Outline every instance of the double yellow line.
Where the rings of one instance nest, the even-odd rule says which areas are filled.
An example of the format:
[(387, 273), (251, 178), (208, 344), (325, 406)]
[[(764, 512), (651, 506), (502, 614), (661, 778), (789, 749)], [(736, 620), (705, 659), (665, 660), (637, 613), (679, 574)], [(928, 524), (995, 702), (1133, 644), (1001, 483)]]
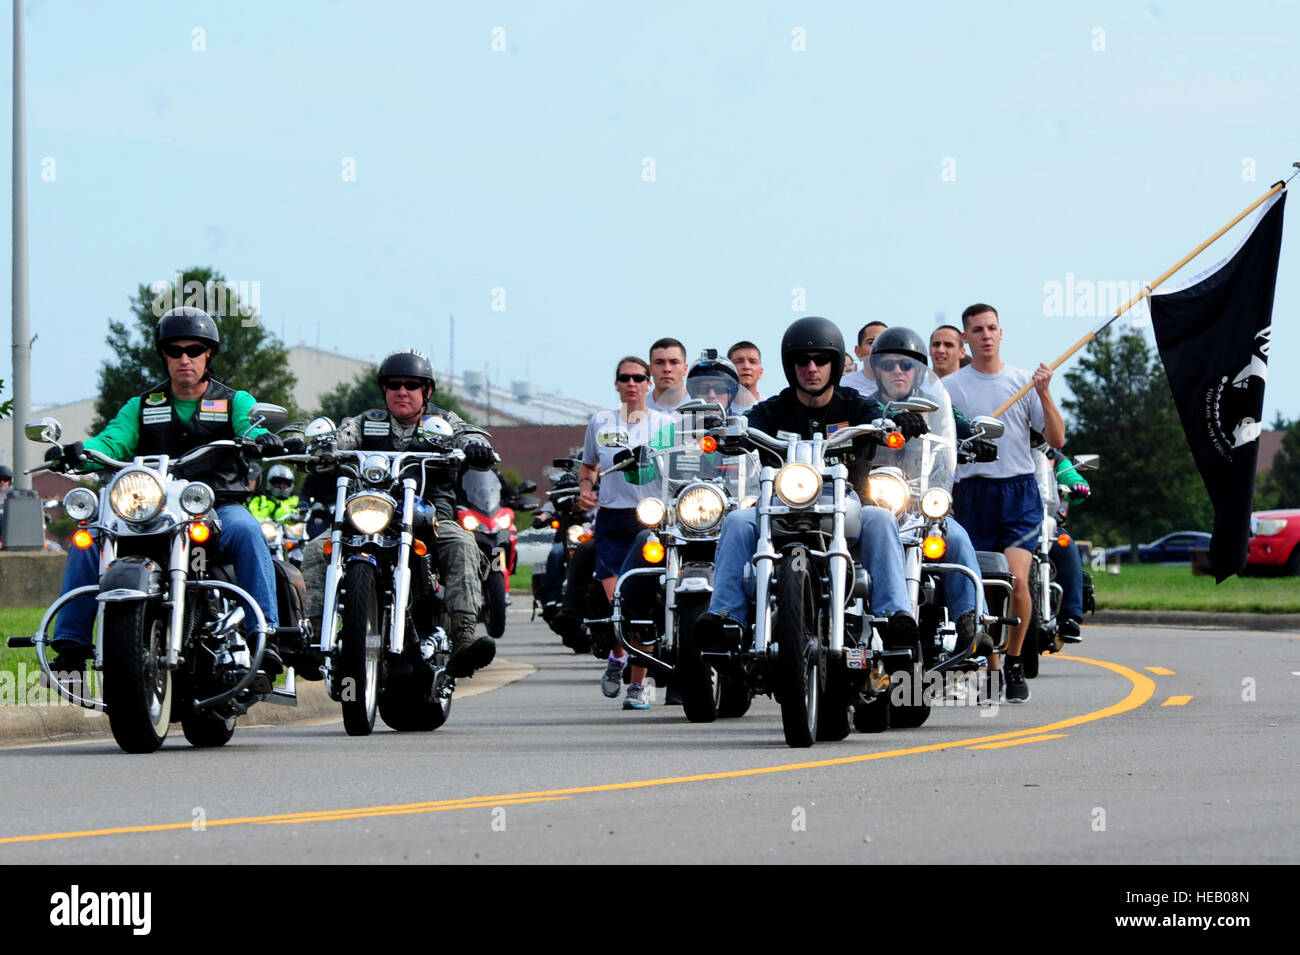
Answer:
[(1155, 682), (1148, 677), (1120, 664), (1057, 654), (1056, 659), (1102, 667), (1130, 681), (1132, 688), (1126, 697), (1108, 707), (1046, 725), (999, 734), (872, 753), (746, 769), (531, 792), (400, 804), (222, 819), (203, 822), (195, 821), (15, 836), (0, 838), (0, 845), (107, 836), (264, 824), (299, 824), (474, 809), (562, 800), (581, 795), (749, 777), (863, 763), (877, 760), (1014, 740), (1031, 743), (1030, 737), (1059, 738), (1051, 733), (1129, 712), (1147, 702), (1155, 692)]

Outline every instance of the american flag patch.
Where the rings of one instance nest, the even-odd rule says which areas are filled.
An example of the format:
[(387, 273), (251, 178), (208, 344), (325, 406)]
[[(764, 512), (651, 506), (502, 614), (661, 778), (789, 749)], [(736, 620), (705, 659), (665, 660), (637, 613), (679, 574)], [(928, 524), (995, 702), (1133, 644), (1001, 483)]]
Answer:
[(223, 399), (205, 400), (201, 401), (200, 412), (209, 412), (228, 413), (228, 399)]

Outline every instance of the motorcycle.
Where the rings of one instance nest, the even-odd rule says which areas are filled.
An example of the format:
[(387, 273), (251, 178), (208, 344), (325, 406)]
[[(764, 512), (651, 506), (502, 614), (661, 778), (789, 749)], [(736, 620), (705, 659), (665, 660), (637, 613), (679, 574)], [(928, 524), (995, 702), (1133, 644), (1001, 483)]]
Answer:
[(590, 583), (594, 569), (593, 523), (591, 515), (579, 506), (580, 489), (578, 478), (580, 458), (554, 458), (553, 468), (547, 475), (554, 487), (547, 493), (547, 500), (535, 514), (533, 524), (535, 528), (550, 527), (554, 532), (551, 549), (546, 563), (533, 565), (534, 612), (540, 604), (543, 619), (568, 647), (578, 653), (592, 651), (592, 639), (586, 628), (580, 624), (567, 630), (557, 621), (566, 598), (571, 565), (588, 565), (586, 590), (579, 602), (584, 609), (579, 617), (603, 615), (598, 611), (588, 612), (588, 608), (603, 607), (608, 613), (608, 602), (601, 588)]
[(260, 521), (261, 529), (273, 559), (285, 561), (301, 569), (303, 557), (302, 549), (306, 543), (306, 516), (302, 511), (285, 515), (275, 520), (268, 518)]
[(342, 451), (333, 449), (336, 426), (327, 418), (316, 419), (307, 426), (308, 454), (286, 458), (304, 463), (309, 471), (336, 474), (336, 493), (329, 541), (321, 632), (316, 648), (330, 697), (340, 703), (347, 735), (370, 735), (377, 715), (397, 731), (432, 731), (443, 725), (449, 714), (456, 681), (446, 672), (452, 646), (446, 631), (440, 584), (427, 549), (438, 521), (432, 506), (423, 501), (424, 467), (459, 468), (465, 458), (462, 450), (445, 447), (453, 428), (440, 416), (426, 416), (418, 432), (429, 451)]
[[(537, 500), (526, 497), (517, 497), (503, 506), (501, 480), (495, 471), (466, 470), (460, 481), (461, 499), (457, 518), (462, 528), (471, 533), (486, 559), (483, 581), (483, 604), (480, 616), (490, 637), (499, 638), (504, 633), (509, 596), (509, 578), (513, 574), (516, 560), (517, 531), (514, 523), (515, 505), (529, 511), (537, 506)], [(524, 482), (518, 490), (522, 493), (537, 489), (534, 482)]]
[[(660, 476), (654, 495), (639, 501), (635, 515), (646, 530), (638, 565), (622, 573), (616, 582), (610, 623), (616, 638), (634, 660), (647, 666), (660, 685), (670, 683), (679, 690), (686, 718), (692, 722), (711, 722), (719, 716), (738, 717), (748, 711), (753, 695), (747, 682), (735, 679), (706, 661), (693, 634), (695, 621), (707, 611), (713, 590), (715, 550), (726, 515), (739, 507), (751, 507), (757, 502), (757, 460), (752, 456), (725, 457), (717, 452), (717, 439), (689, 426), (692, 414), (713, 412), (721, 421), (726, 415), (721, 405), (692, 400), (674, 410), (688, 417), (682, 434), (687, 443), (647, 453)], [(625, 613), (634, 602), (642, 613), (652, 608), (653, 619), (630, 619)]]
[[(187, 741), (200, 747), (224, 745), (233, 735), (236, 717), (258, 702), (296, 706), (296, 681), (292, 667), (286, 671), (284, 688), (276, 688), (260, 667), (271, 629), (256, 601), (234, 582), (233, 567), (206, 558), (206, 546), (222, 533), (211, 486), (184, 478), (185, 467), (207, 454), (242, 450), (249, 442), (241, 439), (212, 441), (175, 459), (165, 455), (138, 456), (128, 463), (87, 448), (85, 454), (115, 474), (97, 494), (86, 487), (72, 488), (63, 500), (66, 513), (78, 521), (73, 544), (83, 549), (100, 544), (100, 583), (73, 589), (56, 600), (45, 613), (34, 636), (9, 638), (9, 645), (35, 647), (40, 665), (51, 685), (72, 704), (105, 711), (115, 740), (126, 753), (147, 753), (160, 749), (173, 721), (179, 721)], [(92, 670), (103, 673), (101, 701), (73, 690), (53, 677), (47, 657), (48, 630), (60, 609), (73, 600), (94, 593), (98, 606)], [(276, 561), (276, 590), (281, 620), (289, 622), (273, 633), (288, 659), (311, 634), (302, 610), (305, 590), (298, 570)], [(62, 428), (54, 418), (44, 418), (25, 426), (28, 439), (58, 446)], [(256, 404), (250, 417), (254, 426), (283, 426), (286, 411), (276, 405)], [(254, 620), (255, 646), (249, 646), (244, 634), (246, 620)], [(54, 467), (48, 464), (29, 469), (29, 473)]]
[[(1039, 674), (1039, 654), (1059, 652), (1063, 647), (1059, 618), (1063, 594), (1050, 553), (1054, 544), (1066, 547), (1075, 545), (1065, 526), (1067, 489), (1058, 484), (1055, 463), (1046, 445), (1034, 445), (1032, 452), (1043, 513), (1029, 571), (1028, 584), (1031, 600), (1031, 611), (1021, 656), (1025, 676), (1032, 679)], [(1076, 456), (1073, 463), (1076, 470), (1096, 469), (1100, 459), (1095, 453)], [(1084, 594), (1085, 608), (1092, 602), (1091, 576), (1084, 573)]]

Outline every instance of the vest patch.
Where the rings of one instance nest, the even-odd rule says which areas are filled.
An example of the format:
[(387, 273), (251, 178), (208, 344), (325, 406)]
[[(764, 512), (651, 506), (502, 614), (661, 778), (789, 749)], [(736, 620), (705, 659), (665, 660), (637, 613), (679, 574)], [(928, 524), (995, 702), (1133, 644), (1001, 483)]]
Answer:
[(171, 417), (171, 407), (167, 404), (160, 407), (147, 407), (142, 410), (142, 420), (145, 425), (151, 424), (166, 423), (170, 421)]
[(371, 421), (386, 420), (386, 412), (377, 409), (375, 410), (371, 410), (366, 413), (366, 419)]
[(162, 392), (156, 392), (148, 395), (145, 399), (145, 404), (151, 406), (164, 404), (166, 401), (166, 394)]
[(389, 433), (389, 423), (385, 420), (375, 421), (367, 420), (363, 422), (363, 434), (371, 436), (387, 436)]

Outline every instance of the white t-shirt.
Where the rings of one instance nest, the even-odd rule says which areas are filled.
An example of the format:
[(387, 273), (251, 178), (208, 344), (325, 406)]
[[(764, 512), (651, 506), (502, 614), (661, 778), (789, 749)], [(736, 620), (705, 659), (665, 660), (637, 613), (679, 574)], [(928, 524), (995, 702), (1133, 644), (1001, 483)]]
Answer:
[[(614, 465), (614, 457), (624, 448), (602, 446), (597, 439), (601, 433), (612, 434), (622, 431), (627, 435), (624, 441), (627, 448), (646, 446), (652, 448), (672, 447), (676, 437), (676, 421), (674, 416), (649, 409), (640, 420), (630, 426), (617, 410), (598, 411), (591, 416), (585, 438), (582, 460), (585, 465), (599, 468), (602, 473)], [(647, 475), (639, 475), (649, 483), (635, 483), (626, 478), (630, 473), (636, 481), (638, 475), (631, 471), (621, 471), (600, 479), (598, 506), (608, 508), (634, 508), (640, 500), (658, 492), (661, 485)]]
[[(1034, 388), (1007, 410), (1002, 417), (1005, 427), (1004, 435), (995, 441), (999, 454), (996, 462), (960, 465), (957, 478), (976, 477), (1003, 478), (1035, 474), (1035, 466), (1030, 452), (1029, 432), (1031, 427), (1041, 432), (1045, 426), (1045, 414), (1037, 392)], [(971, 420), (978, 415), (990, 415), (1020, 388), (1032, 379), (1030, 372), (1007, 365), (993, 375), (979, 373), (972, 364), (941, 379), (955, 408)]]
[(878, 389), (874, 376), (869, 378), (859, 369), (843, 376), (839, 386), (856, 390), (864, 397), (871, 397)]

